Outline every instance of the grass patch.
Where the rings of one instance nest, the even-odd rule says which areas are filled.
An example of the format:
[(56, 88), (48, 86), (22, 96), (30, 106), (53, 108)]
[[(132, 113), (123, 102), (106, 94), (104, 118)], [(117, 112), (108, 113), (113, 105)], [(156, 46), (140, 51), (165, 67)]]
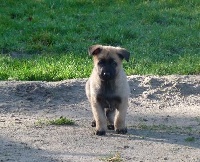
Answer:
[(73, 120), (69, 119), (68, 119), (65, 117), (60, 116), (62, 117), (54, 119), (43, 120), (41, 119), (35, 122), (36, 127), (37, 126), (50, 125), (74, 125), (75, 123)]
[(29, 0), (20, 0), (16, 1), (3, 1), (0, 6), (0, 80), (43, 80), (50, 81), (77, 78), (88, 77), (92, 68), (92, 60), (88, 59), (87, 48), (94, 44), (101, 44), (119, 46), (126, 48), (131, 52), (131, 62), (123, 64), (128, 75), (135, 74), (155, 74), (159, 75), (180, 74), (200, 74), (200, 37), (199, 33), (200, 27), (200, 15), (199, 11), (200, 1), (196, 0), (171, 1), (163, 0), (164, 1), (128, 0), (105, 1), (95, 0), (90, 1), (88, 0), (45, 0), (41, 1)]
[(194, 142), (195, 141), (195, 137), (189, 137), (184, 140), (187, 142)]
[(67, 117), (62, 117), (61, 115), (61, 117), (57, 119), (49, 120), (49, 124), (52, 125), (74, 125), (75, 123), (73, 120), (69, 119), (65, 118)]
[(117, 152), (116, 154), (105, 158), (100, 159), (101, 161), (110, 162), (123, 162), (123, 158), (122, 160), (120, 153)]

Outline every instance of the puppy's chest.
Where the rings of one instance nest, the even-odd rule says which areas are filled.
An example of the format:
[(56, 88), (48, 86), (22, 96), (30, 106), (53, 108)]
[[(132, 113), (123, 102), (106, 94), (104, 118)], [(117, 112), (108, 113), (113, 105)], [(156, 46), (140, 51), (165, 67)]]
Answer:
[(101, 85), (97, 95), (97, 100), (101, 105), (103, 108), (107, 108), (114, 109), (118, 107), (118, 106), (121, 102), (121, 98), (116, 92), (117, 88), (115, 84), (112, 82), (103, 82)]

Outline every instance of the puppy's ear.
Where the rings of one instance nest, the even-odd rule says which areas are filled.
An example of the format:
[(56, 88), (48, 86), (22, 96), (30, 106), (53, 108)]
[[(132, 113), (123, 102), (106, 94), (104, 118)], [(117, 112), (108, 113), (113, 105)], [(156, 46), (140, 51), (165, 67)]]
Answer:
[(91, 54), (93, 56), (99, 54), (102, 50), (103, 49), (102, 45), (94, 45), (90, 47), (89, 47), (88, 51), (90, 56)]
[(124, 48), (120, 48), (117, 52), (118, 56), (123, 60), (124, 59), (128, 62), (129, 61), (130, 53), (131, 52), (129, 52), (125, 49)]

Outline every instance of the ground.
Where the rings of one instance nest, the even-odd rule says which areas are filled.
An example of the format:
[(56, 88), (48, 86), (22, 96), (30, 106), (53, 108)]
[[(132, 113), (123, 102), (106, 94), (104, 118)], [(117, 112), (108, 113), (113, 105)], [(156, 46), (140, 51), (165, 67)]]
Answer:
[[(129, 76), (128, 78), (131, 90), (127, 115), (127, 122), (128, 132), (125, 136), (117, 134), (113, 131), (108, 131), (106, 136), (98, 136), (94, 135), (94, 128), (91, 127), (92, 115), (89, 103), (85, 95), (84, 88), (86, 79), (76, 79), (57, 82), (40, 82), (0, 81), (0, 162), (12, 161), (21, 162), (41, 162), (82, 161), (94, 162), (103, 161), (136, 161), (140, 162), (171, 161), (200, 162), (200, 76), (177, 76), (173, 75), (160, 77), (156, 76)], [(75, 120), (75, 126), (57, 126), (40, 124), (40, 121), (58, 118), (61, 116)]]

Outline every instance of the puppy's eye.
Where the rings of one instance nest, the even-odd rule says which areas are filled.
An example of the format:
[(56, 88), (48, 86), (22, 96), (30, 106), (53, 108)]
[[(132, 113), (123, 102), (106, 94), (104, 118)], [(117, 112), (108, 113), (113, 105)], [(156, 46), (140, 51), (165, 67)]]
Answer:
[(112, 61), (111, 64), (113, 66), (117, 66), (117, 63), (114, 61)]
[(106, 63), (105, 60), (101, 60), (98, 62), (98, 66), (99, 64), (100, 66), (105, 64)]

